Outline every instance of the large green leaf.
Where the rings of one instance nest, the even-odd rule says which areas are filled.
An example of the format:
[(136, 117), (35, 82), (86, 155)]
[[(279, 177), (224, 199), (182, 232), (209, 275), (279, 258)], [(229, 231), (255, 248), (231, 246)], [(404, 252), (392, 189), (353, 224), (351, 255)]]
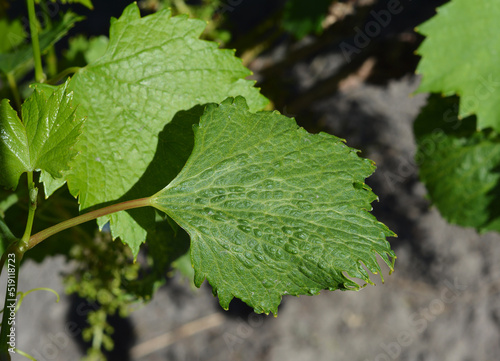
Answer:
[(495, 230), (500, 231), (500, 138), (496, 133), (489, 131), (476, 131), (476, 120), (472, 117), (461, 120), (457, 117), (458, 97), (443, 98), (438, 95), (432, 95), (429, 99), (428, 105), (424, 108), (415, 122), (415, 133), (418, 145), (417, 160), (420, 167), (420, 176), (427, 188), (430, 198), (442, 214), (449, 222), (482, 230)]
[(497, 75), (500, 71), (500, 65), (498, 61), (498, 54), (500, 50), (500, 38), (498, 34), (500, 30), (500, 7), (498, 3), (490, 1), (474, 2), (466, 0), (454, 0), (438, 8), (438, 14), (430, 20), (419, 26), (417, 30), (427, 37), (418, 50), (418, 54), (422, 56), (416, 72), (423, 75), (419, 91), (424, 92), (434, 92), (461, 96), (459, 117), (465, 117), (473, 114), (477, 114), (477, 124), (479, 129), (493, 127), (496, 131), (500, 131), (500, 104), (498, 100), (500, 96), (500, 82)]
[(353, 277), (372, 283), (363, 265), (374, 274), (381, 271), (375, 254), (378, 254), (392, 270), (395, 256), (385, 238), (394, 234), (368, 212), (376, 197), (363, 181), (376, 169), (371, 161), (361, 158), (339, 138), (322, 133), (313, 135), (298, 127), (294, 120), (273, 112), (250, 113), (243, 97), (225, 100), (220, 106), (209, 105), (195, 130), (195, 144), (193, 152), (180, 174), (165, 188), (152, 197), (152, 204), (173, 218), (191, 237), (191, 255), (195, 273), (195, 284), (199, 287), (206, 277), (219, 298), (221, 306), (227, 309), (234, 296), (253, 306), (256, 312), (276, 313), (283, 294), (315, 294), (324, 289), (360, 289)]
[(21, 174), (28, 171), (42, 170), (47, 172), (53, 177), (61, 177), (61, 171), (69, 168), (68, 163), (78, 152), (73, 148), (82, 129), (83, 118), (77, 118), (71, 103), (73, 94), (67, 92), (67, 82), (49, 97), (35, 87), (35, 91), (22, 105), (22, 122), (16, 112), (10, 105), (8, 99), (3, 99), (0, 106), (0, 184), (9, 188), (16, 188)]
[[(70, 12), (66, 12), (60, 21), (56, 23), (53, 27), (40, 34), (39, 40), (42, 53), (47, 51), (50, 47), (63, 37), (74, 25), (78, 21), (84, 19)], [(23, 67), (33, 59), (33, 53), (31, 44), (25, 44), (14, 50), (6, 54), (0, 53), (0, 71), (7, 73), (13, 72)]]
[[(88, 116), (84, 134), (79, 144), (82, 153), (66, 176), (71, 194), (78, 195), (82, 209), (105, 203), (151, 195), (168, 183), (182, 166), (191, 149), (184, 146), (192, 135), (191, 131), (178, 137), (172, 137), (178, 127), (169, 125), (180, 110), (192, 110), (196, 105), (211, 102), (220, 102), (228, 96), (243, 95), (248, 98), (252, 109), (260, 109), (268, 102), (253, 85), (252, 81), (243, 80), (250, 73), (234, 55), (234, 51), (218, 49), (217, 44), (197, 39), (205, 26), (203, 21), (189, 19), (185, 16), (171, 17), (169, 11), (165, 10), (142, 18), (136, 4), (132, 4), (125, 9), (121, 17), (112, 21), (108, 48), (104, 55), (76, 73), (71, 82), (71, 87), (80, 113)], [(98, 220), (101, 226), (110, 219), (113, 237), (119, 237), (128, 244), (136, 256), (140, 245), (146, 239), (146, 229), (154, 220), (152, 210), (136, 210), (129, 213), (121, 212)], [(156, 154), (162, 154), (164, 161), (153, 170), (151, 164)], [(159, 134), (163, 131), (170, 143), (159, 142)], [(187, 120), (187, 124), (192, 124), (193, 120)]]

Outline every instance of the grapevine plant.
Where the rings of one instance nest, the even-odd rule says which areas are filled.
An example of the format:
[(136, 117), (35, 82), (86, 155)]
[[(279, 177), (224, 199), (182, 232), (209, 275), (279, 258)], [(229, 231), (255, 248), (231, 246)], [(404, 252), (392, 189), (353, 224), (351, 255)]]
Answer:
[[(87, 252), (106, 258), (106, 267), (97, 265), (99, 257), (77, 272), (108, 273), (113, 281), (94, 288), (73, 279), (72, 290), (95, 299), (111, 313), (122, 309), (119, 300), (133, 298), (146, 299), (157, 288), (168, 265), (187, 251), (196, 287), (207, 280), (225, 310), (235, 296), (260, 313), (276, 313), (283, 295), (314, 295), (323, 290), (357, 290), (371, 281), (368, 272), (381, 273), (377, 255), (393, 270), (395, 256), (386, 238), (395, 235), (369, 212), (376, 196), (364, 182), (375, 170), (374, 162), (362, 158), (341, 139), (325, 133), (311, 134), (298, 127), (294, 120), (276, 112), (263, 110), (269, 102), (247, 77), (250, 73), (231, 50), (220, 49), (216, 43), (199, 39), (206, 23), (184, 15), (172, 16), (168, 8), (143, 17), (136, 3), (130, 4), (119, 18), (111, 20), (109, 38), (71, 40), (66, 60), (80, 43), (87, 65), (57, 69), (64, 61), (54, 62), (54, 46), (81, 17), (69, 12), (42, 28), (36, 19), (34, 0), (27, 0), (31, 36), (29, 44), (19, 40), (25, 37), (18, 21), (1, 20), (0, 25), (10, 41), (3, 40), (0, 56), (0, 68), (11, 94), (0, 102), (0, 184), (5, 188), (0, 194), (1, 265), (7, 264), (9, 280), (6, 293), (6, 307), (18, 291), (17, 280), (21, 259), (61, 252), (78, 259), (90, 258)], [(4, 308), (0, 339), (1, 359), (7, 359), (16, 346), (9, 343), (9, 312)], [(24, 210), (26, 223), (21, 233), (8, 214)], [(33, 67), (35, 79), (28, 89), (19, 89), (18, 83)], [(110, 226), (100, 237), (88, 231), (88, 221), (96, 219), (100, 229)], [(139, 263), (127, 264), (128, 255), (136, 260), (140, 252), (145, 252), (147, 269), (141, 271)], [(93, 326), (108, 330), (100, 314), (95, 313)], [(107, 242), (107, 234), (125, 244), (129, 249)], [(79, 215), (73, 216), (76, 203), (78, 199)], [(103, 338), (103, 346), (110, 347), (109, 339)], [(92, 327), (86, 337), (92, 339)], [(89, 1), (80, 1), (91, 8)]]

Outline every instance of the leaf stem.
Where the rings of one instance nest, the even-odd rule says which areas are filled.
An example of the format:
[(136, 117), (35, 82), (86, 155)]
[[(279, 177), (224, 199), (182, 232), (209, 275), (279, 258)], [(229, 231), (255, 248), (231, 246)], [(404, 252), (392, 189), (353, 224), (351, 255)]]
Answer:
[(21, 239), (20, 245), (25, 251), (28, 244), (30, 238), (34, 219), (35, 212), (37, 207), (38, 188), (36, 188), (33, 180), (33, 172), (27, 172), (28, 185), (29, 195), (29, 201), (28, 218), (24, 234)]
[(56, 75), (57, 73), (57, 58), (54, 45), (52, 45), (48, 50), (46, 57), (45, 55), (45, 60), (47, 65), (47, 69), (48, 77), (52, 77)]
[(69, 74), (73, 74), (77, 72), (82, 68), (80, 67), (72, 67), (65, 69), (56, 75), (52, 78), (47, 81), (46, 83), (51, 84), (55, 84), (57, 83), (65, 77), (69, 75)]
[(131, 200), (95, 210), (70, 219), (48, 228), (32, 236), (29, 240), (27, 249), (30, 249), (47, 238), (59, 232), (72, 227), (100, 217), (121, 211), (142, 207), (151, 206), (151, 197), (147, 197), (145, 198)]
[(39, 41), (38, 32), (38, 22), (36, 18), (34, 0), (27, 0), (28, 15), (29, 19), (31, 38), (32, 47), (35, 66), (35, 82), (43, 82), (45, 79), (45, 75), (43, 71)]
[(15, 350), (17, 354), (18, 354), (27, 358), (32, 361), (38, 361), (35, 358), (28, 354), (16, 348)]
[[(53, 44), (49, 47), (46, 57), (45, 55), (45, 60), (47, 68), (48, 77), (54, 77), (57, 73), (57, 67), (58, 61), (55, 49), (55, 45)], [(53, 25), (52, 24), (51, 17), (47, 14), (49, 14), (49, 10), (47, 5), (44, 1), (40, 1), (40, 5), (42, 9), (45, 14), (45, 18), (44, 23), (46, 24), (45, 28), (48, 30), (52, 29)]]

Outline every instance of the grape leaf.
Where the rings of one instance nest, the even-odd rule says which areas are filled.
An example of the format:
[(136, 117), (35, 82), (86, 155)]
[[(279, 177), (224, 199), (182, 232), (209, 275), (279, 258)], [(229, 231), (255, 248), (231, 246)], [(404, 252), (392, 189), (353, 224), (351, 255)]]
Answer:
[(443, 98), (438, 95), (432, 95), (429, 99), (428, 104), (421, 112), (414, 125), (418, 148), (416, 159), (419, 166), (420, 178), (427, 188), (430, 198), (445, 219), (452, 223), (468, 227), (473, 227), (481, 231), (490, 230), (500, 231), (500, 138), (497, 134), (490, 131), (477, 131), (475, 116), (460, 120), (457, 115), (459, 99), (457, 97)]
[(191, 237), (191, 255), (195, 273), (195, 284), (199, 287), (206, 277), (218, 296), (221, 306), (227, 309), (232, 298), (237, 297), (253, 307), (255, 311), (276, 314), (282, 295), (316, 294), (323, 289), (357, 290), (361, 287), (350, 276), (372, 283), (362, 263), (373, 273), (381, 272), (375, 255), (378, 254), (392, 270), (395, 255), (385, 237), (395, 235), (368, 212), (376, 197), (364, 181), (374, 170), (373, 162), (361, 158), (339, 138), (322, 133), (313, 135), (298, 127), (294, 120), (273, 112), (250, 113), (243, 97), (226, 99), (220, 106), (209, 105), (195, 130), (195, 143), (193, 152), (180, 174), (166, 187), (152, 197), (152, 204), (172, 217)]
[[(75, 161), (71, 171), (65, 175), (71, 194), (78, 196), (82, 209), (102, 204), (152, 195), (168, 183), (158, 184), (174, 177), (173, 170), (181, 168), (191, 149), (179, 147), (174, 137), (172, 144), (159, 143), (158, 136), (162, 130), (167, 132), (174, 130), (168, 126), (178, 112), (191, 110), (194, 106), (211, 102), (219, 102), (229, 96), (243, 95), (249, 99), (252, 109), (262, 109), (268, 101), (253, 86), (253, 81), (244, 80), (250, 73), (234, 55), (234, 51), (218, 49), (216, 43), (199, 40), (199, 36), (205, 26), (204, 22), (182, 16), (172, 17), (167, 9), (142, 18), (136, 4), (130, 4), (119, 19), (113, 19), (111, 23), (109, 45), (104, 55), (75, 74), (70, 85), (79, 108), (79, 113), (88, 116), (85, 133), (78, 144), (83, 153)], [(131, 247), (135, 256), (146, 237), (147, 222), (154, 222), (152, 210), (136, 210), (128, 212), (120, 212), (98, 220), (101, 227), (110, 219), (113, 238), (119, 237)], [(165, 152), (169, 158), (153, 171), (145, 174), (157, 152)], [(180, 143), (184, 141), (185, 136), (181, 136)], [(135, 186), (141, 180), (141, 187)]]
[[(40, 46), (42, 53), (45, 52), (68, 32), (74, 25), (78, 21), (82, 20), (83, 18), (70, 12), (66, 12), (60, 22), (55, 23), (53, 27), (41, 33), (39, 37)], [(24, 66), (33, 59), (32, 44), (25, 44), (20, 46), (14, 51), (7, 53), (0, 53), (0, 71), (7, 73), (13, 72)]]
[(73, 147), (81, 131), (84, 118), (76, 118), (75, 109), (71, 106), (72, 94), (67, 92), (67, 83), (62, 86), (48, 98), (43, 91), (38, 90), (35, 86), (35, 91), (22, 105), (22, 123), (15, 110), (10, 106), (8, 99), (3, 99), (0, 105), (0, 184), (9, 188), (16, 188), (21, 174), (27, 171), (43, 170), (49, 173), (54, 177), (61, 177), (61, 171), (69, 168), (68, 164), (70, 160), (76, 156), (77, 152)]
[(328, 13), (328, 9), (334, 0), (316, 0), (312, 2), (308, 2), (301, 0), (294, 0), (286, 2), (282, 23), (283, 28), (295, 35), (299, 39), (309, 34), (319, 34), (323, 31), (322, 23)]
[(477, 114), (477, 124), (480, 130), (491, 127), (500, 132), (500, 123), (498, 115), (500, 111), (500, 106), (497, 100), (500, 96), (500, 82), (497, 76), (500, 69), (497, 59), (497, 55), (500, 48), (500, 39), (497, 35), (500, 31), (500, 7), (495, 2), (472, 2), (465, 0), (454, 0), (438, 8), (436, 16), (418, 27), (418, 31), (427, 37), (417, 51), (422, 57), (416, 72), (423, 75), (421, 84), (418, 91), (442, 93), (447, 96), (456, 94), (460, 96), (460, 107), (459, 116), (463, 118), (473, 114)]

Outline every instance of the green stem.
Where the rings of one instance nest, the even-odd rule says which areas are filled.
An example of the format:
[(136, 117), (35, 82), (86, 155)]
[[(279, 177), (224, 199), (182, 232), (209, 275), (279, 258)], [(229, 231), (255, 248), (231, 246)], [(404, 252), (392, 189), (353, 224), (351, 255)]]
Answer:
[(77, 72), (82, 68), (80, 67), (71, 67), (64, 70), (47, 81), (48, 84), (55, 84), (70, 74), (72, 74)]
[[(46, 57), (45, 55), (46, 66), (48, 77), (54, 77), (57, 73), (57, 66), (58, 62), (54, 44), (49, 47)], [(51, 19), (49, 15), (49, 10), (47, 5), (48, 4), (41, 0), (40, 5), (45, 14), (45, 19), (44, 23), (46, 24), (46, 29), (48, 30), (52, 29), (52, 23)]]
[(30, 238), (34, 219), (35, 212), (37, 207), (37, 202), (38, 190), (35, 186), (33, 179), (33, 172), (27, 172), (28, 183), (29, 195), (30, 200), (28, 212), (28, 218), (24, 234), (21, 239), (20, 246), (23, 250), (27, 250), (28, 242)]
[(15, 350), (17, 354), (18, 354), (27, 358), (32, 361), (38, 361), (35, 358), (28, 354), (16, 348)]
[(48, 50), (48, 52), (45, 58), (47, 66), (47, 69), (48, 77), (54, 77), (57, 73), (57, 57), (54, 46), (51, 46)]
[(11, 89), (16, 107), (16, 108), (19, 112), (21, 108), (21, 99), (16, 80), (14, 74), (10, 72), (6, 74), (7, 80)]
[(32, 46), (35, 66), (35, 82), (42, 82), (45, 80), (45, 76), (43, 70), (41, 58), (41, 54), (39, 42), (38, 31), (38, 22), (36, 18), (34, 0), (27, 0), (27, 4), (29, 20), (31, 37)]
[(89, 212), (68, 220), (62, 222), (46, 229), (32, 236), (29, 240), (27, 249), (30, 249), (47, 238), (55, 234), (64, 230), (88, 221), (120, 211), (149, 206), (151, 206), (151, 196), (146, 198), (136, 199), (116, 204)]

